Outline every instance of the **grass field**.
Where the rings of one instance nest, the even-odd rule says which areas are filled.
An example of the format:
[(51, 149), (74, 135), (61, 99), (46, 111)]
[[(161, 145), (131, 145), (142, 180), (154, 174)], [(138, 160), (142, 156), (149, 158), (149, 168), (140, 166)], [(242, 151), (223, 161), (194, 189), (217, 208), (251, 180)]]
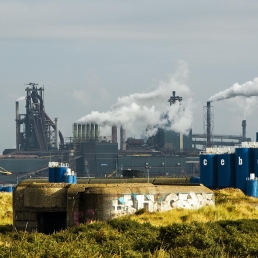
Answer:
[(0, 192), (0, 225), (5, 225), (12, 224), (13, 209), (12, 208), (12, 193), (6, 192)]

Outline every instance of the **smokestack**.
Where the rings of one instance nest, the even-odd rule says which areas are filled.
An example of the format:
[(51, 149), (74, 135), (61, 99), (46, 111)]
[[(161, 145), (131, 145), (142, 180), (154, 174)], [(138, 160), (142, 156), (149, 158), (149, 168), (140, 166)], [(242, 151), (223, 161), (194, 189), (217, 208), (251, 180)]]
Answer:
[(76, 142), (78, 137), (77, 130), (77, 123), (74, 123), (73, 126), (73, 141)]
[(243, 142), (246, 141), (246, 127), (247, 123), (246, 125), (246, 120), (242, 120), (242, 137), (243, 139), (242, 140)]
[(78, 139), (81, 140), (82, 136), (82, 125), (80, 124), (78, 124)]
[(54, 122), (55, 120), (55, 146), (58, 150), (59, 148), (59, 129), (58, 122), (58, 118), (55, 118)]
[(19, 116), (19, 103), (20, 102), (16, 101), (16, 150), (19, 150), (19, 139), (20, 137), (19, 138), (20, 133), (20, 129)]
[(82, 140), (85, 140), (86, 138), (86, 125), (84, 124), (82, 124)]
[(180, 133), (180, 151), (182, 152), (184, 148), (183, 134), (184, 133)]
[(126, 150), (126, 132), (121, 125), (120, 130), (120, 150)]
[(90, 126), (89, 122), (86, 126), (87, 130), (86, 128), (86, 140), (89, 140), (90, 138)]
[(211, 147), (212, 143), (211, 145), (211, 108), (209, 100), (207, 103), (207, 147)]
[(117, 143), (117, 126), (112, 126), (112, 143)]
[(98, 141), (99, 135), (98, 126), (99, 125), (95, 124), (95, 140)]
[(94, 123), (91, 123), (91, 139), (94, 139), (95, 137), (94, 127)]

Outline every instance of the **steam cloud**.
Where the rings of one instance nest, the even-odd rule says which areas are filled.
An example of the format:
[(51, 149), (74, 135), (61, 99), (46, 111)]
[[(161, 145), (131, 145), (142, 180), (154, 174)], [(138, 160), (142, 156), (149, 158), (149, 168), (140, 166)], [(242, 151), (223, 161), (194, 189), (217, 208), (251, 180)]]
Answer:
[(221, 91), (208, 99), (210, 102), (233, 98), (239, 96), (250, 97), (254, 96), (258, 96), (258, 78), (254, 78), (254, 80), (253, 81), (249, 81), (241, 85), (240, 85), (237, 83), (234, 84), (229, 88), (223, 91)]
[[(193, 100), (189, 97), (191, 93), (190, 90), (183, 82), (186, 78), (188, 74), (188, 68), (185, 62), (181, 61), (178, 70), (174, 75), (170, 76), (168, 82), (163, 82), (161, 81), (156, 89), (150, 92), (140, 93), (135, 93), (128, 96), (119, 97), (116, 103), (112, 106), (110, 111), (106, 112), (102, 112), (95, 111), (79, 119), (76, 123), (95, 123), (101, 126), (114, 126), (112, 125), (122, 126), (131, 132), (135, 132), (136, 128), (142, 131), (147, 128), (147, 133), (149, 136), (154, 134), (157, 130), (157, 128), (164, 128), (173, 130), (177, 132), (186, 133), (191, 127), (193, 119), (193, 111), (194, 105)], [(177, 102), (170, 107), (168, 100), (172, 93), (172, 91), (176, 91), (176, 95), (182, 96), (183, 100), (181, 103)]]
[(26, 97), (24, 96), (19, 98), (15, 101), (22, 101), (26, 99)]

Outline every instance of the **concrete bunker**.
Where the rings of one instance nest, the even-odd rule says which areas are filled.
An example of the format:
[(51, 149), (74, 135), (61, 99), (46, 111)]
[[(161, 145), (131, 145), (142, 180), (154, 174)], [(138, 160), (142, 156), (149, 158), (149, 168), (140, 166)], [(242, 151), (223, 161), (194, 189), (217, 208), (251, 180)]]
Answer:
[(13, 207), (14, 213), (13, 224), (16, 230), (36, 231), (48, 234), (69, 227), (77, 226), (81, 223), (88, 223), (94, 221), (104, 221), (126, 215), (132, 214), (141, 209), (151, 212), (162, 211), (166, 211), (177, 208), (196, 209), (208, 205), (214, 205), (214, 196), (212, 191), (204, 186), (199, 184), (173, 184), (169, 185), (169, 181), (157, 180), (157, 185), (153, 183), (138, 183), (137, 180), (124, 183), (120, 180), (119, 183), (114, 183), (112, 179), (109, 184), (91, 184), (83, 181), (77, 184), (55, 183), (49, 183), (43, 180), (27, 180), (20, 183), (13, 192)]

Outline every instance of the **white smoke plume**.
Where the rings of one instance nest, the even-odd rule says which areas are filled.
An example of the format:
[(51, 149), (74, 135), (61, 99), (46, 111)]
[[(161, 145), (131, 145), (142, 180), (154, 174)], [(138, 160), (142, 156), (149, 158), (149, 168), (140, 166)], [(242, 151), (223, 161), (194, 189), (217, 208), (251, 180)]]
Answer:
[[(94, 111), (78, 120), (77, 123), (95, 123), (101, 126), (114, 126), (112, 125), (122, 126), (131, 133), (135, 133), (136, 130), (143, 131), (148, 126), (147, 135), (153, 135), (157, 130), (157, 128), (164, 128), (173, 130), (177, 132), (186, 133), (191, 127), (193, 119), (193, 112), (194, 104), (191, 98), (189, 97), (191, 93), (189, 88), (184, 84), (183, 80), (187, 79), (188, 69), (187, 64), (181, 61), (178, 69), (175, 75), (170, 76), (168, 82), (163, 82), (161, 81), (156, 89), (150, 92), (140, 93), (135, 93), (128, 96), (119, 97), (116, 103), (112, 106), (110, 111), (106, 112), (102, 112)], [(168, 100), (172, 94), (172, 91), (176, 91), (176, 95), (184, 97), (181, 103), (177, 102), (170, 107)]]
[(254, 78), (253, 81), (249, 81), (241, 85), (237, 83), (234, 84), (229, 88), (223, 91), (221, 91), (208, 99), (210, 102), (233, 98), (239, 96), (250, 97), (254, 96), (258, 96), (258, 78)]
[(254, 109), (258, 107), (258, 98), (256, 97), (249, 97), (251, 98), (247, 98), (245, 101), (244, 106), (244, 118), (246, 118), (251, 115), (252, 115)]
[(22, 101), (26, 99), (26, 97), (24, 96), (19, 98), (15, 101)]

